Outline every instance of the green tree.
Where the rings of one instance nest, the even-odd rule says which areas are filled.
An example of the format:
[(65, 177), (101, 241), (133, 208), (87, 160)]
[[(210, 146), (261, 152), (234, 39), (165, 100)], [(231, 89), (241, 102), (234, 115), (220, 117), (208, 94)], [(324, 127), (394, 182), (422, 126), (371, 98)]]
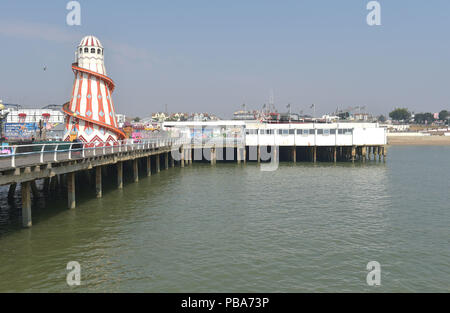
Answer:
[(136, 117), (132, 120), (135, 122), (140, 122), (140, 118), (138, 117)]
[(380, 115), (379, 117), (378, 115), (378, 121), (382, 123), (384, 123), (386, 121), (386, 117), (384, 115)]
[(442, 110), (439, 114), (439, 119), (442, 121), (446, 121), (448, 118), (450, 114), (447, 110)]
[(428, 124), (432, 123), (435, 119), (433, 114), (428, 112), (429, 113), (419, 113), (415, 114), (414, 121), (418, 124), (423, 124), (427, 123)]
[(398, 108), (393, 111), (389, 113), (389, 117), (393, 120), (398, 121), (406, 121), (410, 119), (411, 115), (411, 113), (405, 108)]

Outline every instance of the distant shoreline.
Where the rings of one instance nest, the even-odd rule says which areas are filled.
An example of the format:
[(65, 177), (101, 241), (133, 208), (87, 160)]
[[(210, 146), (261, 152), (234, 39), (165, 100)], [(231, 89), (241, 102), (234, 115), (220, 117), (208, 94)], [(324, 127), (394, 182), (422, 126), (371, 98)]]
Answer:
[(388, 145), (395, 146), (450, 146), (450, 136), (393, 136), (388, 136)]

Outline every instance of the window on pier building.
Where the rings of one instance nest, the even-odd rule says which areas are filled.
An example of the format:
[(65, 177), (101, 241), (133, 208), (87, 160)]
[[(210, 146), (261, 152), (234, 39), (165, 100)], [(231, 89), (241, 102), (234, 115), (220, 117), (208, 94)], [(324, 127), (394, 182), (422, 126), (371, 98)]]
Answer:
[(318, 135), (323, 135), (324, 134), (323, 129), (318, 129), (317, 132)]
[(81, 52), (83, 51), (81, 47), (79, 50), (80, 53), (83, 53)]
[(345, 135), (351, 135), (353, 133), (353, 129), (345, 129), (344, 132)]
[(97, 52), (97, 54), (101, 54), (101, 49), (98, 49)]
[(85, 53), (88, 53), (89, 51), (88, 47), (87, 49), (86, 47), (84, 50)]
[(96, 49), (95, 48), (91, 48), (91, 53), (95, 53), (96, 51)]
[(323, 133), (325, 136), (329, 136), (330, 134), (330, 129), (325, 129), (324, 128)]
[(290, 129), (289, 131), (289, 135), (295, 135), (295, 130), (294, 129)]
[(330, 129), (330, 133), (331, 135), (335, 135), (336, 133), (336, 129)]
[(310, 129), (309, 132), (310, 135), (315, 135), (315, 129)]
[(338, 132), (339, 136), (340, 135), (344, 134), (344, 129), (339, 129)]

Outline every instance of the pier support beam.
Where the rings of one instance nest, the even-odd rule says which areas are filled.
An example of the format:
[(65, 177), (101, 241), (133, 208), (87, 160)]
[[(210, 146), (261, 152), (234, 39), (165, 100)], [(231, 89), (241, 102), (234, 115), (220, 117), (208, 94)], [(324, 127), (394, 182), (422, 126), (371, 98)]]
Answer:
[(337, 163), (337, 149), (336, 145), (333, 149), (333, 157), (334, 163)]
[(259, 144), (257, 147), (257, 162), (260, 163), (261, 161), (261, 147)]
[(75, 191), (75, 173), (73, 172), (67, 174), (67, 180), (68, 200), (68, 208), (70, 209), (74, 209), (76, 208)]
[(102, 198), (102, 166), (99, 166), (95, 168), (96, 182), (96, 197), (98, 198)]
[(243, 151), (243, 161), (245, 165), (247, 162), (247, 148), (248, 147), (244, 146)]
[(297, 161), (297, 148), (295, 145), (292, 149), (292, 160), (295, 164)]
[(313, 163), (316, 163), (317, 161), (317, 146), (315, 146), (311, 149), (313, 149)]
[(237, 157), (237, 164), (240, 164), (241, 162), (241, 148), (237, 147), (236, 149)]
[(117, 185), (118, 189), (123, 189), (123, 162), (118, 162), (117, 165)]
[(139, 174), (138, 169), (139, 171), (138, 164), (138, 159), (135, 159), (131, 162), (133, 162), (133, 180), (136, 184), (139, 180)]
[(193, 151), (192, 147), (189, 147), (188, 153), (189, 155), (189, 165), (192, 165), (193, 163)]
[(354, 146), (352, 146), (351, 155), (351, 159), (353, 163), (355, 161), (356, 151), (356, 147)]
[(181, 146), (181, 151), (180, 155), (181, 155), (180, 165), (183, 169), (184, 168), (184, 164), (185, 166), (184, 161), (185, 159), (184, 148), (185, 147)]
[(362, 149), (361, 151), (362, 157), (362, 161), (365, 162), (367, 158), (367, 148), (368, 147), (364, 146), (360, 149)]
[(22, 202), (22, 226), (26, 228), (28, 228), (32, 226), (31, 205), (31, 196), (30, 192), (31, 188), (31, 182), (24, 182), (21, 184)]
[(151, 176), (151, 156), (148, 156), (146, 159), (146, 176), (149, 177)]
[(156, 173), (160, 173), (161, 169), (160, 166), (160, 154), (157, 154), (155, 157), (155, 171)]
[(166, 151), (164, 155), (165, 165), (165, 169), (166, 171), (169, 167), (169, 153), (167, 152)]
[(171, 162), (171, 167), (174, 168), (175, 166), (175, 158), (174, 160), (173, 155), (171, 151), (171, 158), (170, 156), (171, 161), (170, 164)]
[(383, 162), (385, 162), (387, 157), (387, 147), (385, 146), (384, 145), (382, 149), (383, 151)]
[(10, 185), (8, 193), (8, 200), (10, 201), (14, 200), (15, 190), (16, 192), (17, 185), (18, 184), (14, 183)]
[(216, 149), (217, 148), (214, 147), (210, 148), (210, 159), (211, 165), (215, 165), (216, 163)]

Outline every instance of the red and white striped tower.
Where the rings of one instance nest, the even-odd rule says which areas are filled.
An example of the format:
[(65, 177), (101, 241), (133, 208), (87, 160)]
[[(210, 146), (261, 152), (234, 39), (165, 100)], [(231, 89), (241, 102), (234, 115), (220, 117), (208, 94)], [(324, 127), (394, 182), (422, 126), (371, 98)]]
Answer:
[(114, 83), (106, 74), (104, 62), (104, 50), (102, 45), (96, 37), (92, 36), (86, 36), (81, 41), (76, 52), (76, 63), (71, 64), (75, 77), (71, 101), (67, 103), (63, 106), (63, 110), (66, 115), (66, 128), (65, 141), (70, 141), (71, 136), (76, 135), (78, 139), (86, 143), (105, 142), (112, 143), (125, 138), (125, 134), (118, 128), (114, 107), (111, 95), (115, 87)]

